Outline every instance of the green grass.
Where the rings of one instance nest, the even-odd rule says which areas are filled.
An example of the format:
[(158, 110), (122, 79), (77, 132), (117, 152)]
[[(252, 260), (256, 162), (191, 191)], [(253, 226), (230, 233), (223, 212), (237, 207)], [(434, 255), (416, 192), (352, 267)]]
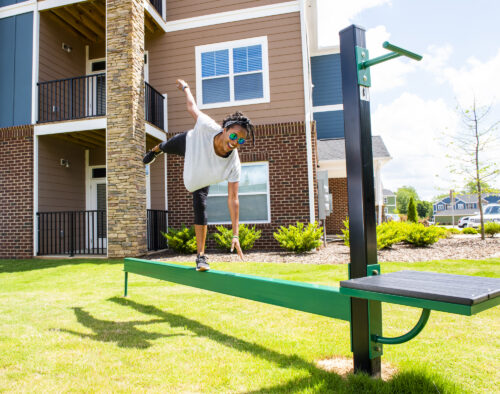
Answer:
[[(259, 392), (308, 393), (329, 392), (352, 393), (370, 392), (392, 393), (497, 392), (500, 379), (500, 308), (494, 308), (471, 317), (432, 312), (429, 323), (416, 339), (401, 345), (385, 346), (383, 360), (398, 368), (399, 372), (392, 380), (385, 382), (360, 375), (345, 378), (317, 369), (315, 361), (333, 356), (350, 357), (349, 325), (345, 322), (204, 291), (135, 275), (129, 274), (129, 297), (124, 300), (122, 262), (107, 260), (0, 260), (0, 392)], [(337, 286), (347, 275), (346, 265), (313, 265), (257, 263), (212, 263), (213, 269)], [(500, 258), (478, 261), (447, 261), (416, 263), (382, 263), (382, 272), (409, 269), (495, 277), (500, 277)], [(418, 318), (420, 311), (412, 308), (383, 304), (384, 336), (397, 336), (409, 330)]]

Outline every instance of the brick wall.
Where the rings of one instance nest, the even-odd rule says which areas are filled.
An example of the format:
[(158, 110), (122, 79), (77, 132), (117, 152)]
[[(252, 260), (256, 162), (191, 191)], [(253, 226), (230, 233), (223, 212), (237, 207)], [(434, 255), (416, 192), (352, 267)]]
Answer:
[(341, 234), (341, 229), (344, 228), (343, 221), (348, 215), (348, 201), (347, 178), (329, 178), (329, 189), (332, 194), (333, 200), (333, 211), (326, 219), (326, 228), (327, 234)]
[[(306, 145), (305, 122), (301, 122), (257, 125), (255, 135), (255, 148), (251, 142), (242, 146), (239, 151), (241, 162), (269, 161), (271, 224), (256, 224), (257, 229), (262, 230), (262, 236), (256, 243), (254, 248), (264, 250), (271, 250), (280, 249), (277, 242), (271, 234), (280, 226), (286, 226), (299, 222), (309, 223), (309, 198)], [(183, 181), (183, 158), (169, 154), (167, 158), (168, 164), (168, 194), (169, 226), (174, 227), (179, 227), (183, 224), (191, 226), (193, 222), (192, 195), (186, 191)], [(316, 144), (313, 144), (313, 169), (317, 168), (317, 153)], [(214, 245), (212, 240), (208, 240), (206, 249), (212, 249)], [(215, 232), (215, 226), (209, 226), (208, 230), (209, 234)], [(315, 129), (311, 139), (316, 140)], [(316, 191), (316, 179), (313, 184)], [(169, 139), (175, 134), (169, 134)]]
[(0, 129), (0, 258), (33, 258), (33, 129), (30, 125)]

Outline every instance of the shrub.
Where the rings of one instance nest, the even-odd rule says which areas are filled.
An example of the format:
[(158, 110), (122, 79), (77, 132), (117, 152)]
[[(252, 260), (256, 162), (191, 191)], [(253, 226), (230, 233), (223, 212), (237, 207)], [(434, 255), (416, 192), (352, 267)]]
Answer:
[(471, 227), (467, 227), (462, 230), (463, 235), (464, 234), (478, 234), (478, 232), (475, 228)]
[(450, 234), (459, 234), (462, 232), (458, 229), (454, 228), (451, 228), (447, 229), (447, 232)]
[(495, 234), (500, 233), (500, 223), (491, 222), (487, 222), (484, 226), (484, 232), (492, 237), (496, 236), (495, 235)]
[(177, 252), (188, 254), (195, 253), (197, 250), (195, 232), (194, 227), (189, 228), (183, 225), (181, 229), (177, 230), (173, 228), (168, 228), (166, 233), (161, 234), (168, 240), (168, 246)]
[(318, 226), (318, 222), (310, 223), (305, 227), (303, 223), (297, 222), (297, 226), (290, 225), (287, 229), (282, 225), (279, 230), (273, 234), (274, 238), (278, 241), (281, 247), (296, 253), (300, 253), (312, 250), (320, 246), (321, 244), (321, 239), (323, 232), (323, 228)]
[(387, 222), (381, 224), (377, 226), (377, 250), (380, 250), (392, 247), (392, 245), (400, 242), (404, 240), (406, 236), (408, 229), (408, 223), (402, 222)]
[(343, 222), (345, 228), (343, 229), (341, 229), (343, 235), (342, 236), (343, 242), (344, 240), (344, 245), (348, 246), (350, 245), (349, 230), (349, 220), (347, 217)]
[(408, 214), (408, 221), (415, 223), (417, 223), (418, 219), (417, 208), (413, 197), (410, 197), (407, 210)]
[[(239, 228), (239, 240), (241, 248), (244, 251), (251, 249), (254, 245), (255, 241), (261, 237), (262, 230), (256, 230), (256, 226), (250, 227), (240, 223)], [(218, 232), (213, 234), (213, 237), (219, 249), (230, 251), (232, 243), (232, 239), (233, 235), (232, 230), (221, 225), (216, 227)]]
[(446, 233), (441, 228), (434, 226), (426, 227), (421, 224), (411, 224), (408, 232), (404, 241), (415, 246), (419, 247), (424, 246), (428, 246), (437, 242), (440, 238), (444, 238)]
[[(383, 223), (377, 226), (377, 250), (379, 250), (391, 247), (394, 244), (402, 241), (405, 239), (408, 225), (404, 222), (391, 222), (393, 221)], [(347, 218), (343, 223), (345, 227), (342, 231), (343, 235), (342, 237), (346, 246), (350, 246), (349, 229), (349, 221)]]

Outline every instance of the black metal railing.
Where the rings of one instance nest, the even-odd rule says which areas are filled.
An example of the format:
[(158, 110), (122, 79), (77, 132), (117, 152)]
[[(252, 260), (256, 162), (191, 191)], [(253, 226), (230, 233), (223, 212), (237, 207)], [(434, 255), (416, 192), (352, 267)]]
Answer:
[(168, 211), (160, 210), (153, 210), (147, 209), (147, 235), (148, 251), (165, 249), (168, 247), (166, 238), (160, 233), (167, 232), (168, 222)]
[(163, 0), (150, 0), (150, 2), (153, 6), (158, 12), (161, 17), (162, 15)]
[(91, 210), (89, 211), (71, 211), (49, 212), (37, 212), (38, 228), (38, 246), (37, 255), (107, 255), (107, 234), (106, 210)]
[(155, 89), (149, 84), (145, 81), (145, 120), (158, 127), (163, 130), (164, 128), (164, 96)]
[(106, 115), (106, 77), (104, 72), (100, 74), (89, 75), (38, 83), (38, 96), (39, 100), (38, 115), (38, 123), (51, 122), (101, 116)]

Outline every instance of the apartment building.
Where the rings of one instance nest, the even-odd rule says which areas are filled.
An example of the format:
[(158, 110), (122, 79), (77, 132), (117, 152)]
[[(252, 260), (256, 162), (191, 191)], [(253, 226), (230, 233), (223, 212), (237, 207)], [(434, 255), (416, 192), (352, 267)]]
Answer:
[[(0, 258), (22, 258), (40, 255), (102, 255), (110, 257), (135, 256), (166, 247), (161, 230), (192, 223), (191, 197), (182, 184), (182, 158), (161, 156), (151, 166), (144, 166), (141, 159), (145, 151), (159, 142), (195, 126), (186, 110), (184, 95), (175, 88), (176, 78), (185, 79), (191, 86), (200, 109), (219, 122), (229, 113), (241, 109), (256, 125), (255, 145), (247, 143), (241, 148), (242, 174), (240, 185), (240, 222), (257, 225), (264, 233), (255, 247), (272, 250), (278, 246), (271, 235), (279, 226), (312, 221), (317, 217), (317, 196), (318, 140), (313, 113), (311, 55), (317, 51), (315, 1), (256, 0), (252, 1), (148, 0), (0, 0), (0, 223), (1, 229)], [(226, 184), (211, 185), (208, 201), (209, 231), (217, 224), (228, 224)]]

